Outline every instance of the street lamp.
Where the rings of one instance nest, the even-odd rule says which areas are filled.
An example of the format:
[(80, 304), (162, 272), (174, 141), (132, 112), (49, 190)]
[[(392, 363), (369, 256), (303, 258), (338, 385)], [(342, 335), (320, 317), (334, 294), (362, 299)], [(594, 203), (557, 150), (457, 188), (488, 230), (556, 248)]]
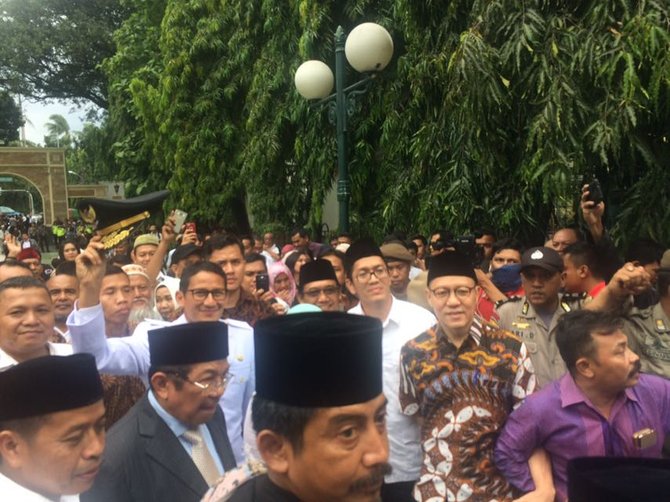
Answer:
[[(366, 92), (369, 82), (389, 64), (393, 54), (393, 41), (387, 30), (381, 26), (374, 23), (364, 23), (355, 27), (347, 38), (342, 27), (338, 26), (335, 35), (335, 77), (329, 67), (321, 61), (311, 60), (302, 64), (295, 73), (295, 87), (302, 96), (310, 100), (320, 100), (317, 104), (326, 103), (334, 104), (337, 132), (338, 172), (337, 198), (339, 205), (339, 232), (349, 232), (349, 199), (350, 195), (347, 156), (347, 115), (353, 110), (348, 105), (348, 100), (358, 94)], [(364, 78), (345, 88), (345, 56), (350, 65), (359, 72), (365, 74)], [(334, 81), (335, 83), (335, 93), (330, 95)]]

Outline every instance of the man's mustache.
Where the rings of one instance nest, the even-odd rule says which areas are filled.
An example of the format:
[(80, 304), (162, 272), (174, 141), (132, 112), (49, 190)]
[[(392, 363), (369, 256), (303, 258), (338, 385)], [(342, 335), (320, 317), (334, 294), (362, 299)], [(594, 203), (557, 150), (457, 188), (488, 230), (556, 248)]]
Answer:
[(383, 480), (385, 475), (392, 473), (392, 466), (386, 462), (376, 467), (370, 476), (354, 481), (351, 485), (349, 491), (352, 492), (358, 492), (365, 491), (377, 487)]
[(631, 378), (635, 376), (636, 374), (640, 373), (641, 369), (641, 362), (639, 359), (635, 362), (635, 366), (634, 367), (629, 374), (629, 378)]

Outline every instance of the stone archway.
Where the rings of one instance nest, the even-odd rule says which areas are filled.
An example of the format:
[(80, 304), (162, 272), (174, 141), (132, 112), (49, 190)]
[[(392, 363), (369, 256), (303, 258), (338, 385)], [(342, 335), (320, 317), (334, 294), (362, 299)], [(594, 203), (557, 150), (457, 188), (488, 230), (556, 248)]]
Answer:
[(22, 178), (33, 184), (42, 196), (44, 213), (44, 223), (49, 226), (57, 218), (66, 221), (68, 214), (68, 196), (64, 153), (64, 149), (46, 148), (25, 148), (3, 147), (0, 151), (0, 175), (10, 175)]

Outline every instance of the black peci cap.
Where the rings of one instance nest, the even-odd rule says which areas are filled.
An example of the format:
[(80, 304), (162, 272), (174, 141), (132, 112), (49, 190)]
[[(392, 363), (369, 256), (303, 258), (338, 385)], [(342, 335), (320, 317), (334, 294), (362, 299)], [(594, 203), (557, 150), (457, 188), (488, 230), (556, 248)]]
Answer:
[(149, 330), (149, 342), (150, 362), (153, 367), (186, 365), (219, 360), (227, 358), (229, 353), (227, 324), (217, 321), (179, 324), (156, 329)]
[(103, 388), (94, 358), (91, 354), (80, 353), (68, 356), (46, 356), (33, 359), (20, 363), (0, 373), (0, 421), (17, 420), (85, 407), (97, 402), (103, 398)]
[(572, 502), (589, 502), (596, 501), (619, 502), (663, 502), (669, 500), (670, 488), (670, 459), (623, 457), (582, 457), (570, 460), (567, 467), (568, 481), (568, 499)]
[(382, 393), (382, 324), (377, 318), (336, 312), (320, 312), (274, 317), (261, 320), (255, 325), (254, 335), (256, 378), (256, 392), (262, 398), (290, 406), (305, 407), (333, 407), (367, 402)]
[(307, 284), (318, 281), (327, 280), (333, 280), (337, 283), (337, 278), (331, 263), (327, 260), (323, 259), (316, 259), (305, 264), (300, 268), (299, 281), (300, 286), (303, 287)]
[(427, 282), (428, 286), (433, 279), (444, 276), (463, 276), (471, 278), (477, 283), (477, 278), (471, 261), (464, 255), (457, 251), (450, 251), (448, 250), (441, 254), (430, 258)]
[(347, 249), (345, 256), (344, 265), (347, 275), (350, 275), (356, 261), (360, 260), (360, 259), (372, 256), (378, 256), (383, 259), (384, 257), (379, 247), (375, 244), (373, 240), (369, 238), (364, 238), (356, 241)]

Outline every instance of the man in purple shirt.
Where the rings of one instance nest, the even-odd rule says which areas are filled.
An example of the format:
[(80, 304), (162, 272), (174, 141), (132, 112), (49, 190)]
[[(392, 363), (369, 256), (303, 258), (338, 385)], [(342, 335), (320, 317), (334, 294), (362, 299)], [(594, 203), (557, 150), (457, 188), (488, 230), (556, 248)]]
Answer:
[(571, 458), (596, 456), (660, 458), (665, 435), (670, 431), (670, 381), (659, 377), (640, 374), (640, 358), (628, 348), (626, 335), (621, 331), (622, 322), (606, 313), (583, 310), (564, 315), (557, 325), (556, 340), (561, 355), (569, 371), (562, 377), (528, 398), (519, 408), (510, 415), (496, 445), (495, 462), (508, 481), (523, 491), (534, 490), (528, 466), (528, 460), (535, 449), (543, 447), (550, 456), (557, 500), (565, 500), (567, 496), (567, 463)]

